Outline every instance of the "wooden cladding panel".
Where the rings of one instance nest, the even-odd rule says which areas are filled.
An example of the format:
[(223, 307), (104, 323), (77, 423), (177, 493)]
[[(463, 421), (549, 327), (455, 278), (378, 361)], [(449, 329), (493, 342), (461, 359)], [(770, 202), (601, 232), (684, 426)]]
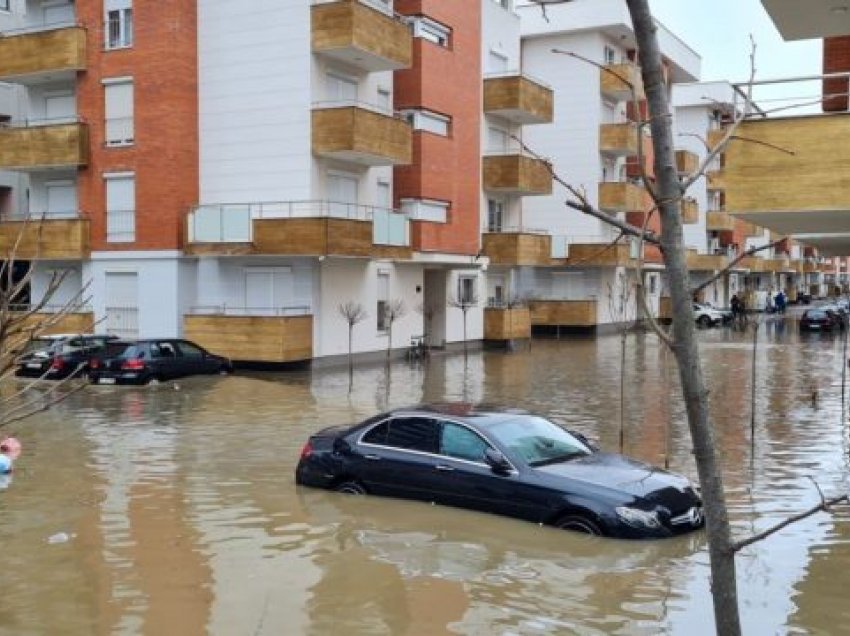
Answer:
[(337, 156), (362, 155), (368, 157), (367, 163), (371, 165), (387, 165), (410, 164), (412, 159), (412, 130), (410, 125), (402, 120), (365, 109), (353, 106), (340, 108), (317, 109), (312, 111), (312, 150), (317, 155)]
[(623, 212), (644, 211), (648, 206), (648, 195), (644, 188), (627, 182), (604, 182), (599, 184), (598, 192), (599, 204), (599, 209), (610, 212)]
[(709, 130), (706, 138), (709, 149), (713, 149), (717, 147), (723, 139), (726, 133), (726, 130), (722, 128)]
[(724, 211), (709, 211), (706, 216), (706, 229), (709, 231), (734, 231), (735, 227), (735, 219)]
[(665, 321), (672, 320), (672, 299), (669, 297), (663, 296), (660, 298), (658, 318)]
[(600, 152), (611, 154), (624, 155), (637, 155), (640, 141), (638, 129), (636, 125), (632, 123), (617, 123), (615, 124), (602, 124), (600, 127)]
[(689, 250), (686, 255), (686, 263), (689, 269), (697, 271), (713, 271), (722, 269), (727, 266), (728, 262), (726, 255), (700, 254), (693, 250)]
[[(70, 313), (60, 316), (48, 313), (41, 313), (33, 314), (24, 321), (28, 326), (36, 327), (36, 325), (43, 325), (39, 329), (36, 335), (79, 334), (90, 334), (94, 332), (95, 326), (95, 318), (93, 313), (89, 312), (81, 312), (77, 313)], [(50, 326), (43, 327), (47, 322), (51, 322)]]
[(484, 340), (502, 341), (531, 338), (531, 317), (529, 307), (503, 309), (487, 308), (484, 312)]
[(363, 52), (386, 61), (389, 68), (409, 68), (412, 64), (412, 34), (405, 25), (389, 16), (367, 6), (356, 0), (342, 0), (338, 2), (314, 5), (311, 9), (311, 34), (312, 50), (317, 52), (350, 49)]
[(25, 221), (0, 221), (0, 258), (4, 258), (14, 247), (19, 236), (22, 235), (14, 257), (23, 260), (35, 260), (39, 259), (54, 260), (76, 260), (86, 258), (90, 255), (90, 225), (88, 219), (62, 219), (64, 220)]
[(82, 70), (86, 68), (86, 30), (80, 26), (68, 28), (0, 37), (0, 80), (9, 80), (34, 75), (72, 70)]
[(530, 303), (531, 324), (537, 326), (593, 326), (597, 324), (597, 300), (573, 301), (541, 300), (535, 300)]
[(482, 251), (490, 260), (492, 264), (531, 266), (532, 265), (549, 265), (551, 258), (551, 236), (540, 234), (506, 233), (487, 233), (482, 236)]
[[(715, 170), (705, 172), (706, 180), (706, 186), (709, 191), (721, 191), (726, 189), (726, 170)], [(727, 206), (729, 206), (729, 199), (727, 194)]]
[(747, 257), (740, 260), (737, 266), (742, 269), (747, 269), (753, 272), (759, 273), (772, 271), (766, 259), (755, 257)]
[(521, 114), (517, 117), (521, 122), (532, 123), (549, 123), (553, 121), (553, 91), (549, 88), (541, 85), (521, 75), (507, 77), (491, 78), (484, 80), (484, 113), (498, 113), (506, 111), (513, 111)]
[(484, 189), (490, 191), (511, 193), (523, 195), (551, 195), (553, 180), (551, 173), (543, 161), (522, 155), (484, 156), (483, 163), (483, 179)]
[(186, 315), (184, 319), (184, 330), (186, 338), (195, 342), (212, 352), (239, 361), (278, 363), (310, 360), (313, 356), (313, 316), (276, 317), (207, 315)]
[(850, 145), (838, 141), (850, 138), (850, 114), (831, 114), (814, 117), (784, 118), (747, 121), (742, 123), (737, 134), (756, 143), (733, 140), (726, 149), (726, 206), (734, 212), (798, 212), (808, 210), (850, 210), (850, 196), (847, 185), (850, 180)]
[(618, 244), (614, 245), (590, 243), (572, 243), (569, 247), (569, 257), (564, 264), (571, 266), (602, 267), (627, 265), (631, 262), (630, 254), (631, 250), (629, 244)]
[(675, 154), (677, 170), (681, 175), (686, 175), (694, 173), (699, 168), (699, 159), (698, 155), (692, 152), (684, 150), (677, 150)]
[(632, 99), (632, 87), (636, 92), (637, 99), (643, 99), (645, 95), (640, 69), (634, 63), (623, 63), (621, 64), (609, 65), (600, 70), (600, 89), (603, 94), (616, 99), (623, 100)]
[(297, 219), (254, 219), (254, 253), (260, 254), (297, 255), (333, 255), (369, 257), (372, 251), (373, 231), (371, 222), (341, 219), (312, 218)]
[(686, 198), (681, 201), (680, 205), (682, 221), (683, 224), (695, 224), (699, 222), (699, 206), (697, 200)]
[(82, 166), (88, 164), (89, 154), (88, 128), (85, 124), (77, 123), (21, 128), (0, 128), (0, 169), (15, 169)]

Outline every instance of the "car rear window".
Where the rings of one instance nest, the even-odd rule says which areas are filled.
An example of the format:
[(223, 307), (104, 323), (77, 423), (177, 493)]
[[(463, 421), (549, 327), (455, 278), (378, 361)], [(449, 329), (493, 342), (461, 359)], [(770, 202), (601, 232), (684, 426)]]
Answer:
[(817, 310), (818, 311), (813, 311), (809, 310), (811, 311), (806, 312), (808, 318), (821, 319), (826, 318), (827, 314), (823, 311)]
[(126, 359), (131, 359), (144, 357), (144, 348), (139, 345), (131, 345), (126, 343), (120, 344), (114, 344), (110, 343), (107, 347), (107, 355), (111, 357), (120, 357)]

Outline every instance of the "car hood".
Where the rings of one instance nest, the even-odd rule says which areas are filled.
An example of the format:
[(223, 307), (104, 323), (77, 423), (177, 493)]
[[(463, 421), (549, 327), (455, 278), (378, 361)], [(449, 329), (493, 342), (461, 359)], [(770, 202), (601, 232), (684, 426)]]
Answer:
[(635, 497), (639, 497), (674, 510), (685, 509), (698, 502), (699, 498), (688, 479), (647, 464), (616, 454), (598, 452), (586, 456), (559, 463), (532, 469), (543, 475), (553, 478), (582, 482)]

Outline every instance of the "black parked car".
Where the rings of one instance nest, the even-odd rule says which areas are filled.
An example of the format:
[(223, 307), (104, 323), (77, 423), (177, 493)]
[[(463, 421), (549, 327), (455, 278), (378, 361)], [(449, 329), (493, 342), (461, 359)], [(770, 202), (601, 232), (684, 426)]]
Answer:
[(147, 339), (141, 340), (110, 343), (108, 356), (101, 359), (92, 359), (90, 363), (89, 377), (93, 384), (149, 384), (192, 375), (207, 374), (223, 374), (232, 372), (232, 362), (228, 359), (208, 352), (196, 344), (182, 339)]
[(836, 328), (839, 328), (839, 323), (840, 319), (838, 315), (828, 311), (818, 308), (813, 309), (807, 309), (802, 315), (800, 319), (800, 331), (831, 331)]
[(623, 538), (662, 538), (701, 528), (704, 521), (701, 498), (687, 479), (616, 454), (599, 452), (578, 434), (571, 433), (546, 419), (523, 411), (458, 405), (443, 405), (394, 410), (352, 426), (326, 428), (311, 437), (304, 447), (296, 471), (296, 483), (352, 494), (371, 494), (421, 500), (511, 516), (581, 532)]
[(20, 377), (42, 378), (56, 380), (64, 379), (72, 375), (78, 376), (87, 374), (91, 358), (102, 355), (109, 342), (116, 340), (116, 336), (76, 334), (77, 335), (65, 335), (45, 336), (34, 339), (28, 344), (27, 351), (18, 364), (16, 375)]

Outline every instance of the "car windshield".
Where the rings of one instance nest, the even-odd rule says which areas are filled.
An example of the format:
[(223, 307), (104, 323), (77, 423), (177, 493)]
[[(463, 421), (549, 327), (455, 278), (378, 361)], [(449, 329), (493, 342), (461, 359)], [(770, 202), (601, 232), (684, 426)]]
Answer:
[(579, 457), (591, 454), (591, 450), (578, 439), (557, 425), (543, 418), (535, 416), (524, 416), (499, 421), (488, 427), (488, 432), (498, 442), (518, 457), (523, 459), (529, 466), (535, 467), (567, 461)]
[(811, 311), (807, 312), (807, 317), (811, 319), (811, 318), (816, 319), (822, 319), (826, 318), (826, 313), (823, 311)]

